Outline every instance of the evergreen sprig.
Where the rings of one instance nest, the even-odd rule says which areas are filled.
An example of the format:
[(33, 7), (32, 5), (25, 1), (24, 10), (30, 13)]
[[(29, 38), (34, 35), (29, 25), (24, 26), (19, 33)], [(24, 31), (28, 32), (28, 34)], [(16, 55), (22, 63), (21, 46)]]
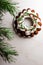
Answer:
[(0, 44), (0, 54), (3, 59), (4, 60), (9, 62), (14, 61), (12, 57), (12, 55), (17, 56), (18, 55), (16, 51), (12, 49), (14, 47), (12, 47), (7, 43), (5, 43), (1, 41)]
[[(9, 62), (14, 60), (13, 59), (12, 57), (13, 55), (16, 56), (18, 55), (16, 51), (17, 50), (15, 50), (10, 46), (12, 45), (9, 45), (6, 41), (5, 43), (5, 38), (4, 37), (8, 38), (6, 39), (11, 39), (13, 34), (11, 30), (8, 28), (0, 26), (0, 55), (3, 59), (4, 60)], [(0, 0), (0, 22), (3, 15), (3, 13), (7, 12), (8, 11), (11, 15), (15, 16), (15, 14), (17, 11), (16, 3), (12, 3), (8, 0)], [(1, 24), (0, 23), (0, 25), (1, 25)]]
[(12, 30), (11, 32), (10, 28), (0, 27), (0, 37), (2, 35), (8, 38), (9, 39), (11, 39), (13, 35)]
[(6, 11), (7, 11), (14, 16), (15, 16), (15, 14), (17, 11), (17, 5), (16, 7), (17, 3), (12, 3), (8, 0), (0, 0), (0, 14), (2, 14)]

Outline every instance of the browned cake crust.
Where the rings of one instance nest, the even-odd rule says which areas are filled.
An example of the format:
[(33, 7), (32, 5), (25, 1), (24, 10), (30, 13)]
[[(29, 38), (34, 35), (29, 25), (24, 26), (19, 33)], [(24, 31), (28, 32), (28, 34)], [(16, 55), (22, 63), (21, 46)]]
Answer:
[[(38, 13), (35, 14), (32, 14), (36, 12), (34, 10), (31, 10), (30, 8), (24, 9), (22, 10), (22, 12), (19, 12), (18, 16), (16, 16), (16, 20), (14, 21), (14, 23), (13, 23), (13, 27), (16, 33), (20, 36), (22, 36), (22, 37), (33, 37), (34, 35), (37, 35), (38, 33), (41, 30), (41, 26), (42, 26), (41, 19), (39, 17)], [(23, 30), (22, 27), (21, 28), (18, 27), (18, 24), (20, 24), (20, 22), (19, 21), (22, 21), (22, 20), (19, 20), (20, 17), (24, 18), (24, 16), (27, 16), (26, 18), (30, 20), (32, 24), (30, 25), (33, 26), (33, 29), (29, 29), (29, 31), (25, 27)], [(30, 31), (31, 31), (30, 34), (27, 33), (27, 34), (26, 33), (27, 31), (29, 32)], [(28, 12), (27, 15), (24, 15), (25, 13)], [(35, 19), (36, 23), (34, 24), (34, 21), (33, 21)], [(40, 26), (40, 28), (39, 27), (37, 27), (37, 25)], [(30, 9), (31, 13), (30, 12), (28, 12)], [(36, 20), (39, 19), (39, 21)], [(30, 16), (28, 17), (28, 15)], [(19, 23), (18, 22), (19, 22)], [(22, 30), (21, 29), (22, 29)], [(32, 32), (33, 31), (33, 32)]]

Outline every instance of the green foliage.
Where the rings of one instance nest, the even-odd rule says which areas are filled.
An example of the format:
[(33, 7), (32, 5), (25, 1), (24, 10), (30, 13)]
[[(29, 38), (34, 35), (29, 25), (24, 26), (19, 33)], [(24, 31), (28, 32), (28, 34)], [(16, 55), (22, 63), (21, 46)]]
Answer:
[(14, 16), (15, 16), (15, 13), (17, 12), (17, 8), (16, 4), (18, 3), (12, 3), (8, 1), (10, 0), (0, 0), (0, 14), (5, 13), (3, 12), (7, 11)]
[(14, 48), (12, 47), (7, 43), (5, 43), (1, 41), (0, 44), (0, 54), (3, 59), (4, 60), (9, 62), (14, 61), (12, 55), (17, 56), (18, 55), (16, 51), (12, 49)]
[(11, 30), (9, 28), (1, 27), (0, 28), (0, 37), (2, 35), (8, 38), (9, 39), (11, 39), (13, 34)]
[[(10, 61), (13, 61), (13, 57), (12, 57), (14, 55), (15, 56), (19, 55), (17, 54), (16, 50), (13, 49), (11, 46), (11, 45), (8, 44), (7, 42), (5, 42), (5, 38), (10, 39), (12, 38), (12, 35), (13, 35), (12, 31), (9, 28), (5, 28), (5, 27), (0, 26), (0, 55), (3, 58), (3, 60), (10, 62)], [(3, 15), (3, 13), (7, 12), (8, 11), (12, 15), (15, 16), (16, 11), (17, 12), (16, 3), (12, 3), (9, 0), (0, 0), (0, 22)], [(0, 24), (1, 25), (1, 24)], [(4, 37), (5, 37), (5, 38)]]
[(12, 45), (10, 45), (6, 42), (5, 44), (4, 39), (4, 35), (7, 39), (11, 39), (13, 34), (11, 30), (9, 28), (1, 27), (0, 28), (0, 55), (3, 59), (4, 60), (9, 62), (14, 60), (13, 59), (12, 55), (17, 56), (18, 55), (16, 51), (12, 49), (14, 48), (10, 46)]

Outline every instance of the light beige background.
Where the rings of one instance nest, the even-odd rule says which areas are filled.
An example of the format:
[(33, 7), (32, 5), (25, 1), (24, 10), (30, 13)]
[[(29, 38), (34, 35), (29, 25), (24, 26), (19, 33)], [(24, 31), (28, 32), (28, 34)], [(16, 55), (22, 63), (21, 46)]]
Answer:
[[(19, 36), (14, 33), (14, 39), (13, 39), (10, 41), (8, 42), (13, 46), (17, 48), (14, 48), (18, 51), (19, 55), (19, 56), (15, 58), (17, 59), (15, 63), (12, 63), (8, 64), (10, 63), (5, 63), (1, 58), (0, 61), (0, 65), (43, 65), (43, 25), (42, 25), (42, 29), (37, 36), (32, 37), (34, 38), (28, 39), (30, 38), (24, 38), (26, 39), (18, 37)], [(32, 9), (33, 9), (37, 10), (35, 11), (38, 12), (42, 20), (42, 24), (43, 24), (43, 0), (16, 0), (16, 2), (19, 2), (20, 10), (22, 10), (24, 8), (28, 8), (28, 7)], [(2, 25), (7, 26), (11, 28), (12, 28), (12, 23), (13, 17), (8, 13), (7, 12), (3, 18), (4, 20), (3, 19), (4, 24)], [(13, 1), (15, 0), (11, 0)]]

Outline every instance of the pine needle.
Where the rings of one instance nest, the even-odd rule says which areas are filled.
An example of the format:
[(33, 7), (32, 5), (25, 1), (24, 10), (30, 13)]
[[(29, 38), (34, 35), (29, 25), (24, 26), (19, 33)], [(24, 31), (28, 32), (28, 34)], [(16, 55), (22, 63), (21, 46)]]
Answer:
[[(13, 34), (13, 32), (8, 28), (0, 26), (0, 55), (3, 59), (4, 60), (9, 62), (13, 61), (13, 55), (16, 56), (18, 55), (16, 50), (15, 50), (10, 46), (12, 45), (8, 45), (10, 44), (4, 42), (3, 39), (4, 41), (3, 37), (4, 35), (7, 39), (11, 39)], [(12, 3), (8, 0), (0, 0), (0, 21), (1, 21), (3, 14), (3, 13), (8, 12), (12, 15), (15, 16), (16, 11), (17, 13), (17, 9), (16, 4), (18, 3)], [(0, 23), (0, 25), (1, 25), (1, 24)]]

